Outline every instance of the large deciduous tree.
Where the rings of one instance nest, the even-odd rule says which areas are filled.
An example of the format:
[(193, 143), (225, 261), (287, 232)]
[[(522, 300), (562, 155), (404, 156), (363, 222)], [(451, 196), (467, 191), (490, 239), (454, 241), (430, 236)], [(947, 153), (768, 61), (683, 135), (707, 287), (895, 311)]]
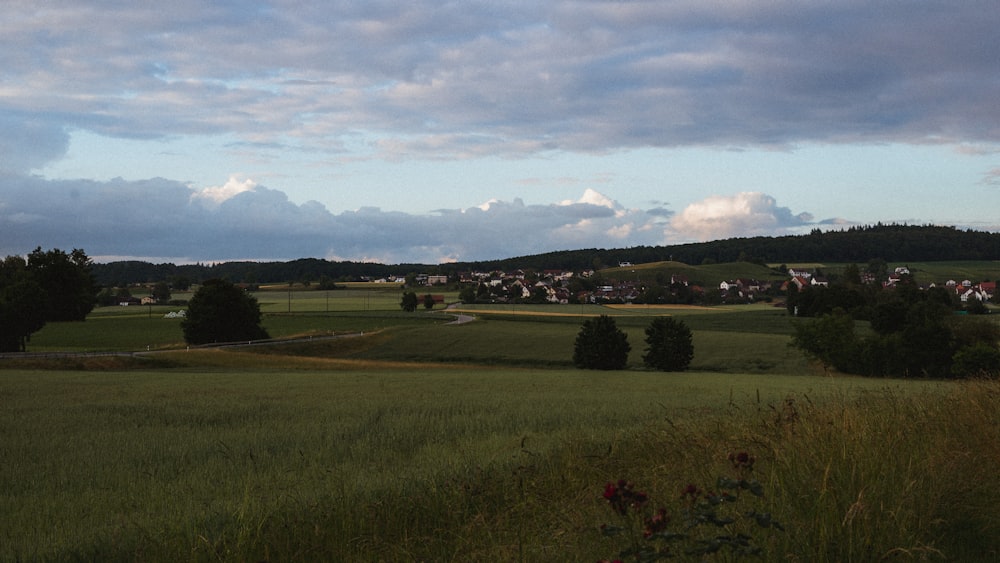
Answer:
[(410, 291), (408, 292), (404, 292), (402, 296), (400, 305), (403, 310), (407, 312), (413, 312), (417, 309), (418, 300), (415, 292)]
[(631, 348), (627, 340), (627, 334), (618, 328), (614, 319), (606, 315), (601, 316), (585, 321), (575, 341), (573, 360), (574, 365), (583, 369), (618, 370), (625, 368)]
[(671, 317), (660, 317), (652, 321), (645, 331), (647, 348), (643, 360), (647, 367), (661, 371), (682, 371), (688, 368), (693, 358), (694, 352), (692, 333), (684, 321), (675, 319)]
[(74, 249), (68, 254), (58, 249), (44, 251), (39, 247), (27, 256), (27, 267), (46, 294), (46, 319), (50, 321), (83, 321), (96, 305), (97, 287), (90, 271), (91, 260), (82, 249)]
[(269, 338), (268, 333), (261, 326), (261, 313), (257, 300), (241, 288), (225, 280), (214, 279), (207, 281), (198, 289), (189, 302), (186, 317), (181, 323), (185, 341), (191, 344), (203, 344), (217, 342), (249, 341)]
[(807, 322), (793, 322), (795, 331), (791, 344), (801, 350), (809, 357), (820, 362), (826, 367), (832, 367), (840, 371), (851, 373), (858, 373), (860, 369), (858, 362), (861, 346), (854, 332), (854, 319), (842, 309), (837, 309), (832, 313), (823, 315), (818, 319)]
[(171, 298), (171, 293), (169, 285), (165, 282), (161, 281), (156, 283), (152, 289), (151, 296), (159, 303), (167, 303)]
[(0, 263), (0, 352), (17, 352), (24, 351), (31, 334), (41, 329), (46, 321), (46, 293), (28, 270), (25, 260), (18, 256), (9, 256)]

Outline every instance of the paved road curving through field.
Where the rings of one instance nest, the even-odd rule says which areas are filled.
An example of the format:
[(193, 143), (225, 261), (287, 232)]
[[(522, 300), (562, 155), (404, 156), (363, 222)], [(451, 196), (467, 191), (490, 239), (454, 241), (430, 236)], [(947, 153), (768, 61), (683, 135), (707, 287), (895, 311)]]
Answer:
[[(455, 317), (456, 319), (447, 324), (463, 324), (477, 320), (474, 316), (461, 313), (448, 313)], [(446, 311), (457, 307), (461, 304), (457, 303), (452, 303), (446, 307)]]

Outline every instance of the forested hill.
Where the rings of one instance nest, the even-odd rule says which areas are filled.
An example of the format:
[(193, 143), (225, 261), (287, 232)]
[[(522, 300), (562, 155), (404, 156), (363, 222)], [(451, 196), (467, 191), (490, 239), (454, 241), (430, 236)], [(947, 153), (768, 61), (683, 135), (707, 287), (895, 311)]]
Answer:
[(769, 263), (824, 262), (866, 263), (874, 258), (890, 262), (964, 260), (1000, 260), (1000, 234), (933, 226), (885, 225), (884, 224), (797, 236), (737, 238), (708, 242), (666, 246), (576, 250), (486, 261), (434, 265), (404, 264), (389, 265), (355, 262), (332, 262), (320, 259), (306, 258), (285, 262), (227, 262), (209, 265), (152, 264), (138, 261), (93, 264), (92, 271), (99, 284), (106, 285), (152, 282), (182, 278), (194, 283), (215, 277), (250, 283), (274, 283), (308, 280), (316, 283), (324, 279), (334, 281), (422, 272), (432, 274), (451, 273), (470, 270), (556, 269), (575, 270), (617, 265), (621, 262), (642, 263), (672, 260), (695, 265), (710, 262), (723, 263), (741, 261)]
[(768, 263), (821, 262), (866, 263), (873, 259), (881, 259), (887, 262), (969, 260), (1000, 260), (1000, 233), (956, 229), (952, 227), (928, 226), (880, 225), (855, 227), (846, 230), (823, 232), (815, 229), (811, 234), (795, 236), (736, 238), (708, 242), (666, 246), (646, 246), (623, 249), (592, 249), (556, 252), (501, 260), (450, 265), (470, 269), (498, 268), (506, 270), (514, 267), (538, 269), (560, 268), (577, 270), (596, 266), (617, 266), (619, 262), (643, 263), (672, 260), (694, 265), (710, 262), (723, 263), (741, 261)]

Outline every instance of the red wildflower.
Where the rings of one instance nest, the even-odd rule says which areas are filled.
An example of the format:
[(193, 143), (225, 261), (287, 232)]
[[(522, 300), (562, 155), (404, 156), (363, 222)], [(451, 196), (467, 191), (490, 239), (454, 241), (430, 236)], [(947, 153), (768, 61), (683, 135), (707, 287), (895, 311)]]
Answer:
[(652, 516), (645, 519), (644, 537), (649, 537), (655, 534), (663, 531), (666, 527), (670, 520), (665, 508), (661, 508)]
[(603, 494), (603, 498), (610, 500), (616, 496), (618, 492), (618, 488), (612, 483), (608, 482), (605, 486), (604, 492)]
[(701, 491), (696, 485), (692, 484), (688, 484), (682, 491), (681, 498), (689, 497), (692, 500), (696, 500), (701, 493)]
[(609, 501), (613, 510), (623, 515), (627, 513), (629, 507), (637, 508), (643, 506), (648, 500), (648, 496), (646, 493), (633, 490), (634, 485), (626, 480), (619, 480), (617, 484), (611, 483), (606, 483), (602, 497)]
[(743, 451), (738, 453), (730, 453), (728, 457), (729, 460), (735, 469), (741, 469), (751, 470), (755, 462), (755, 457), (747, 452)]

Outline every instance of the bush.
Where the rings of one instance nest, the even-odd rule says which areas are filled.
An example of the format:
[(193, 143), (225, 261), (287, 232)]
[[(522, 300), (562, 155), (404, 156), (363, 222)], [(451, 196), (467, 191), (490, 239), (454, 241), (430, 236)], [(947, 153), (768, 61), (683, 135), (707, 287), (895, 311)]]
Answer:
[(694, 350), (691, 330), (683, 321), (668, 317), (658, 317), (646, 329), (646, 353), (643, 357), (644, 364), (650, 368), (662, 371), (682, 371), (688, 368), (693, 358)]
[(627, 334), (618, 328), (614, 319), (606, 315), (602, 315), (584, 322), (576, 339), (573, 358), (573, 362), (576, 367), (584, 369), (617, 370), (625, 368), (631, 348), (627, 341)]
[(995, 345), (979, 343), (962, 349), (955, 354), (952, 369), (953, 376), (961, 378), (980, 377), (986, 377), (997, 378), (1000, 374), (1000, 352)]

